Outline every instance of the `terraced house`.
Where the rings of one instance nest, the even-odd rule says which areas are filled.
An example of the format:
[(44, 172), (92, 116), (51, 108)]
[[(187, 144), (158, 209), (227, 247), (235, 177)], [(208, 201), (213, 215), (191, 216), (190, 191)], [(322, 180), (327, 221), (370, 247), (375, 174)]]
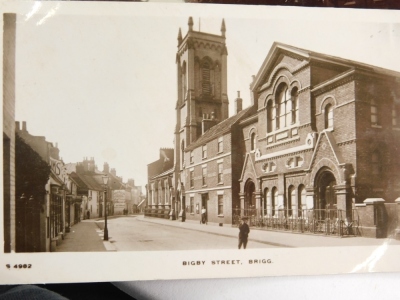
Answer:
[[(251, 85), (251, 105), (243, 110), (240, 93), (235, 101), (235, 115), (228, 117), (227, 72), (225, 34), (226, 28), (223, 20), (220, 35), (193, 31), (193, 20), (189, 18), (189, 30), (184, 39), (179, 30), (177, 59), (178, 91), (176, 106), (176, 119), (174, 161), (171, 202), (179, 204), (179, 220), (199, 221), (201, 208), (206, 207), (208, 222), (222, 224), (235, 224), (243, 214), (249, 217), (251, 225), (268, 229), (331, 234), (354, 234), (376, 237), (382, 237), (397, 232), (400, 209), (400, 161), (398, 153), (400, 148), (400, 73), (279, 43), (273, 44)], [(148, 209), (154, 208), (154, 204), (148, 199)]]

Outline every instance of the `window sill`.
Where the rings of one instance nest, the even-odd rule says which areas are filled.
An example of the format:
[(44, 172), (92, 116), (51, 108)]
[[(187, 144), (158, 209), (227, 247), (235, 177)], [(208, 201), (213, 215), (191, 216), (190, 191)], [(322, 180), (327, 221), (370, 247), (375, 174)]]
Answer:
[(202, 188), (206, 188), (207, 186), (208, 185), (203, 185)]
[(220, 182), (216, 185), (224, 185), (224, 183), (222, 182)]
[(219, 215), (217, 215), (217, 217), (222, 218), (225, 216), (222, 214)]
[(392, 128), (392, 130), (396, 131), (400, 131), (400, 127), (396, 127)]
[(379, 125), (372, 124), (371, 127), (374, 128), (383, 128), (381, 127), (383, 126)]

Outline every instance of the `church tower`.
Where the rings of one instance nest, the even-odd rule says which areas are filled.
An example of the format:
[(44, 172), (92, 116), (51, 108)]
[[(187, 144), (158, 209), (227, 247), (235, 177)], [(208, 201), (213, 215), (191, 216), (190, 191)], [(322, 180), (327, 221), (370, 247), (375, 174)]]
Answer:
[(216, 35), (193, 30), (193, 18), (189, 16), (188, 25), (188, 31), (185, 37), (182, 37), (182, 33), (180, 29), (178, 35), (178, 49), (176, 57), (177, 75), (177, 92), (176, 115), (177, 119), (175, 133), (175, 140), (176, 152), (181, 152), (176, 156), (181, 156), (182, 150), (200, 137), (202, 133), (214, 125), (228, 118), (227, 75), (227, 50), (225, 40), (225, 35), (226, 29), (224, 20), (222, 20), (221, 31), (221, 35)]

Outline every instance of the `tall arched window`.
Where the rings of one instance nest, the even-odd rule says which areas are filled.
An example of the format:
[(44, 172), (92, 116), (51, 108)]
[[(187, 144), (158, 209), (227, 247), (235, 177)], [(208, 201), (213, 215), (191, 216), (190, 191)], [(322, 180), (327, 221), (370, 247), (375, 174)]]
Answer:
[(210, 71), (211, 65), (210, 67), (210, 62), (207, 60), (205, 60), (202, 65), (202, 89), (203, 95), (210, 95), (211, 93)]
[(295, 198), (295, 190), (294, 186), (291, 185), (288, 190), (287, 201), (286, 205), (285, 206), (285, 215), (290, 216), (292, 215), (292, 202)]
[(264, 189), (263, 206), (263, 215), (268, 215), (268, 211), (267, 209), (269, 201), (268, 196), (269, 191), (268, 188), (266, 188)]
[(271, 99), (267, 104), (267, 133), (272, 132), (273, 128), (273, 103)]
[(298, 90), (297, 88), (293, 88), (291, 94), (291, 103), (292, 107), (291, 112), (291, 124), (295, 124), (297, 122), (298, 106)]
[(183, 94), (182, 97), (184, 101), (186, 96), (187, 90), (187, 76), (186, 63), (184, 60), (182, 67), (182, 92)]
[(329, 129), (333, 128), (333, 106), (331, 104), (327, 104), (325, 107), (325, 129)]
[(278, 198), (278, 191), (276, 187), (275, 186), (272, 190), (271, 199), (272, 215), (275, 215), (276, 207), (276, 202)]
[(184, 140), (182, 140), (181, 147), (181, 168), (185, 167), (184, 166), (184, 162), (185, 162), (184, 158), (184, 154), (185, 144)]
[(251, 135), (251, 151), (254, 151), (256, 147), (256, 135), (254, 131)]
[(286, 84), (281, 84), (278, 89), (277, 91), (276, 100), (277, 109), (276, 116), (276, 128), (283, 128), (289, 125), (290, 124), (291, 114), (291, 110), (292, 106), (290, 94), (288, 88)]
[(306, 201), (306, 192), (305, 187), (304, 185), (300, 185), (298, 189), (298, 197), (297, 201), (298, 215), (301, 217), (303, 214), (303, 207), (305, 207)]

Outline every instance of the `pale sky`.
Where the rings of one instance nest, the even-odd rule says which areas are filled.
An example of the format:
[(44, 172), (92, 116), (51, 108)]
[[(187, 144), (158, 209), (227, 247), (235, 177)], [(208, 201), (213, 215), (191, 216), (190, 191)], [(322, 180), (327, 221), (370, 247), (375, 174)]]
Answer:
[(310, 50), (400, 71), (400, 24), (400, 12), (394, 11), (302, 8), (284, 7), (208, 5), (188, 4), (77, 2), (33, 2), (20, 4), (17, 8), (10, 8), (2, 4), (4, 11), (15, 11), (19, 13), (17, 29), (16, 90), (16, 121), (27, 121), (28, 131), (34, 135), (44, 135), (49, 142), (58, 143), (60, 154), (66, 164), (80, 161), (85, 157), (93, 157), (101, 171), (105, 160), (125, 181), (129, 178), (135, 179), (137, 185), (146, 185), (147, 165), (157, 159), (160, 147), (173, 147), (176, 93), (176, 68), (175, 59), (178, 31), (181, 26), (183, 35), (187, 33), (187, 18), (193, 16), (195, 30), (199, 30), (199, 18), (201, 31), (220, 35), (221, 20), (225, 17), (228, 54), (228, 93), (231, 116), (238, 89), (244, 101), (244, 107), (249, 106), (249, 87), (251, 76), (257, 73), (273, 42), (277, 41)]

